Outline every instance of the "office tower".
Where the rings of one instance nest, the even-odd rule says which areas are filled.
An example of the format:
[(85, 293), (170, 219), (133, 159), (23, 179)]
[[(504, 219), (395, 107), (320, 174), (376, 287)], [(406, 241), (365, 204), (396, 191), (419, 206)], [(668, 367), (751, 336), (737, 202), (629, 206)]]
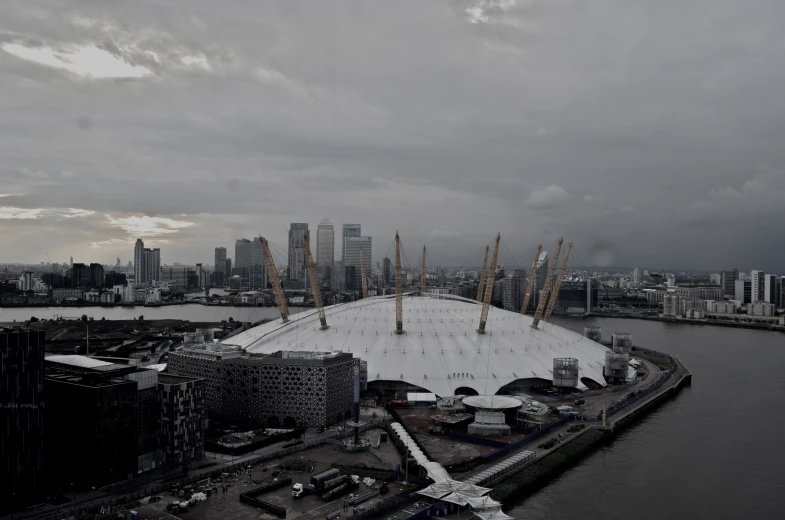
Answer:
[(44, 332), (28, 330), (4, 332), (0, 330), (0, 440), (0, 512), (11, 510), (34, 503), (44, 495), (43, 458), (44, 447), (42, 430), (44, 425), (44, 373), (43, 369), (44, 351)]
[(215, 264), (213, 279), (213, 284), (217, 287), (224, 287), (225, 283), (226, 254), (226, 247), (216, 247), (214, 253), (214, 266)]
[(305, 281), (305, 262), (303, 241), (303, 237), (308, 235), (308, 223), (291, 223), (289, 231), (288, 252), (288, 268), (287, 279), (294, 281)]
[(88, 289), (92, 286), (91, 268), (82, 263), (74, 263), (71, 269), (71, 288), (77, 288)]
[(143, 254), (143, 282), (150, 283), (160, 281), (161, 266), (160, 255), (160, 248), (151, 248), (153, 249), (145, 248)]
[(764, 275), (764, 294), (763, 301), (778, 306), (780, 302), (780, 280), (778, 276), (774, 275)]
[(117, 257), (116, 260), (116, 268), (120, 268), (121, 264), (121, 261), (119, 257)]
[(250, 255), (249, 280), (249, 287), (253, 290), (262, 290), (266, 288), (267, 284), (267, 273), (262, 244), (260, 239), (256, 239), (251, 242)]
[(751, 302), (763, 301), (764, 297), (765, 285), (764, 279), (765, 273), (761, 270), (754, 270), (750, 272), (751, 284)]
[(748, 280), (739, 279), (734, 282), (734, 299), (737, 300), (743, 304), (751, 303), (752, 299), (752, 282)]
[(382, 277), (384, 286), (388, 286), (391, 284), (392, 276), (392, 267), (390, 258), (384, 257), (382, 265)]
[(633, 285), (634, 287), (638, 287), (640, 282), (640, 272), (639, 268), (634, 268), (633, 273)]
[(228, 280), (232, 275), (232, 271), (233, 267), (231, 258), (227, 258), (225, 262), (225, 269), (224, 274), (225, 282), (228, 286)]
[(371, 272), (372, 241), (372, 237), (366, 237), (359, 236), (355, 237), (347, 237), (345, 240), (345, 252), (344, 267), (346, 274), (346, 284), (347, 290), (360, 290), (362, 286), (362, 277), (360, 259), (360, 247), (363, 247), (363, 258), (365, 266), (366, 277), (370, 276)]
[(720, 284), (723, 291), (724, 297), (733, 297), (735, 292), (735, 282), (738, 278), (738, 269), (731, 270), (720, 272), (721, 277)]
[(251, 251), (251, 242), (247, 239), (237, 239), (235, 245), (235, 255), (233, 265), (233, 269), (247, 269), (250, 267)]
[(90, 263), (90, 269), (91, 287), (101, 289), (104, 287), (105, 280), (104, 271), (103, 265), (96, 263)]
[(341, 240), (342, 254), (341, 260), (345, 262), (346, 256), (346, 246), (345, 248), (346, 239), (350, 237), (357, 237), (361, 236), (361, 224), (342, 224), (342, 236)]
[(134, 280), (137, 286), (144, 282), (144, 243), (141, 239), (137, 239), (134, 249)]
[(330, 220), (326, 218), (319, 223), (317, 231), (317, 238), (316, 261), (318, 269), (319, 282), (329, 281), (334, 262), (334, 227)]
[(73, 265), (73, 257), (72, 256), (70, 257), (69, 270)]

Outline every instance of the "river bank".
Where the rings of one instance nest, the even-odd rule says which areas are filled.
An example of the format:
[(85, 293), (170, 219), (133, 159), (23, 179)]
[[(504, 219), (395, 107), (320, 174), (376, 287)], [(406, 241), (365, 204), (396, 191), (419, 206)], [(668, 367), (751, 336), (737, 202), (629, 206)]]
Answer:
[[(519, 500), (522, 493), (544, 487), (554, 478), (567, 469), (580, 462), (585, 455), (611, 442), (619, 434), (647, 415), (650, 411), (676, 396), (682, 388), (691, 384), (692, 374), (677, 358), (671, 358), (675, 364), (674, 370), (666, 375), (663, 384), (649, 394), (601, 421), (595, 422), (572, 422), (550, 436), (560, 440), (554, 447), (538, 453), (536, 457), (519, 471), (494, 486), (491, 495), (494, 499), (504, 502)], [(569, 433), (570, 425), (585, 425), (581, 431)]]

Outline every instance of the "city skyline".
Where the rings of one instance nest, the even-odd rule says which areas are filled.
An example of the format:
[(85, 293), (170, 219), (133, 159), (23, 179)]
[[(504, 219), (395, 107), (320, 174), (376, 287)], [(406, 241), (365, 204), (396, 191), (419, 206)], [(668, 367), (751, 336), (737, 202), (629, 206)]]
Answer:
[[(717, 0), (718, 16), (695, 28), (690, 20), (704, 19), (704, 8), (696, 3), (671, 11), (652, 1), (647, 8), (598, 0), (596, 10), (573, 9), (570, 2), (545, 3), (531, 11), (523, 1), (496, 8), (486, 2), (355, 5), (347, 2), (311, 6), (307, 18), (275, 4), (250, 3), (230, 9), (214, 4), (172, 3), (131, 8), (111, 1), (93, 5), (88, 13), (80, 2), (68, 1), (28, 10), (26, 2), (3, 5), (0, 18), (0, 106), (6, 116), (0, 124), (0, 214), (3, 261), (42, 262), (91, 249), (103, 263), (125, 255), (138, 237), (165, 251), (170, 262), (206, 257), (214, 244), (231, 245), (226, 238), (268, 236), (275, 242), (293, 220), (314, 226), (327, 214), (335, 223), (362, 221), (365, 234), (384, 247), (396, 230), (418, 249), (425, 243), (437, 263), (460, 262), (466, 251), (481, 250), (499, 230), (511, 250), (524, 251), (554, 236), (570, 237), (589, 265), (757, 266), (771, 271), (785, 264), (785, 249), (774, 239), (785, 216), (785, 161), (778, 138), (785, 114), (776, 85), (785, 78), (778, 61), (785, 45), (777, 35), (785, 4), (772, 2), (767, 10), (750, 9), (739, 1)], [(739, 78), (728, 78), (728, 63), (738, 63)], [(401, 40), (399, 18), (411, 37)], [(667, 44), (656, 44), (661, 34), (670, 34)]]

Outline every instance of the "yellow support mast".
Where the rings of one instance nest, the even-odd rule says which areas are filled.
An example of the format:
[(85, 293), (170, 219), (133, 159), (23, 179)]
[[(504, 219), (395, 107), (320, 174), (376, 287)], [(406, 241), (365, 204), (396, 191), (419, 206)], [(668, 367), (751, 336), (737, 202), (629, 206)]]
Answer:
[(543, 316), (543, 321), (548, 321), (555, 308), (556, 302), (567, 265), (570, 254), (574, 244), (571, 241), (568, 245), (567, 251), (564, 258), (557, 278), (554, 284), (545, 314)]
[(313, 258), (310, 250), (308, 234), (306, 233), (303, 237), (303, 244), (308, 274), (310, 281), (310, 285), (314, 300), (314, 304), (317, 309), (321, 325), (321, 330), (325, 330), (329, 328), (326, 321), (326, 317), (320, 292), (319, 284), (316, 276)]
[(489, 246), (486, 246), (485, 254), (483, 263), (479, 279), (479, 283), (477, 296), (476, 300), (481, 302), (483, 301), (485, 282), (486, 271), (489, 251)]
[(500, 240), (500, 233), (498, 233), (495, 242), (495, 246), (490, 267), (488, 273), (484, 294), (482, 309), (479, 327), (477, 332), (481, 334), (485, 333), (486, 324), (489, 311), (494, 282), (496, 265), (498, 257), (498, 252)]
[(277, 307), (278, 307), (283, 324), (288, 322), (288, 308), (274, 262), (273, 258), (271, 254), (267, 240), (260, 235), (260, 238), (269, 278), (272, 285)]
[(368, 293), (367, 283), (364, 259), (364, 253), (361, 245), (359, 250), (360, 256), (360, 261), (362, 292), (362, 297), (367, 299)]
[(539, 244), (538, 249), (533, 262), (532, 267), (530, 274), (530, 281), (527, 287), (525, 295), (521, 309), (521, 314), (526, 314), (536, 281), (538, 263), (542, 250), (542, 244)]
[(426, 293), (426, 248), (424, 245), (422, 255), (422, 262), (421, 281), (420, 294), (424, 296)]
[(395, 276), (396, 298), (396, 327), (395, 334), (404, 334), (402, 324), (402, 286), (401, 265), (400, 240), (397, 230), (396, 232), (395, 241), (396, 246), (395, 255)]
[(563, 238), (559, 238), (555, 257), (549, 268), (548, 274), (545, 283), (535, 314), (533, 323), (531, 325), (532, 328), (537, 329), (549, 295), (555, 269), (563, 242)]

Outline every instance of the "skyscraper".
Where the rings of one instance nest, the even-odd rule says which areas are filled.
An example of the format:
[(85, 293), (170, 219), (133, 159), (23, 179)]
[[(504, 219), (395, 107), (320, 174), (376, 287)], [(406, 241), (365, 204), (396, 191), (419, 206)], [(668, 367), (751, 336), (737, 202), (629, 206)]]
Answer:
[[(360, 246), (363, 250), (363, 261), (364, 261), (366, 277), (370, 276), (372, 267), (371, 257), (372, 255), (372, 237), (366, 237), (358, 236), (356, 237), (347, 237), (345, 240), (345, 252), (344, 267), (346, 271), (346, 286), (355, 290), (359, 290), (362, 285), (362, 276), (360, 260)], [(352, 275), (354, 280), (349, 280)]]
[(0, 482), (0, 512), (30, 504), (43, 495), (43, 450), (44, 390), (43, 385), (44, 331), (26, 330), (22, 331), (0, 332), (0, 431)]
[(361, 224), (342, 224), (342, 239), (341, 237), (342, 256), (341, 258), (344, 262), (346, 258), (346, 248), (345, 244), (347, 238), (352, 237), (357, 237), (361, 236)]
[[(138, 285), (144, 282), (144, 243), (141, 239), (137, 239), (134, 249), (134, 282)], [(73, 264), (73, 260), (71, 263)]]
[(391, 284), (392, 276), (392, 268), (391, 261), (389, 257), (384, 257), (382, 264), (382, 274), (383, 282), (384, 286), (388, 286)]
[(267, 274), (266, 267), (261, 240), (259, 238), (252, 241), (250, 249), (249, 285), (252, 290), (262, 290), (266, 288), (267, 284)]
[(105, 278), (103, 265), (98, 263), (90, 263), (90, 271), (91, 287), (100, 289), (104, 287)]
[(765, 275), (764, 278), (765, 282), (764, 291), (764, 296), (763, 301), (774, 304), (776, 306), (778, 306), (780, 302), (780, 280), (778, 276), (774, 275)]
[(213, 281), (216, 287), (223, 287), (225, 283), (226, 255), (226, 247), (216, 247), (214, 253), (214, 270)]
[(633, 284), (634, 288), (639, 286), (640, 278), (640, 272), (639, 268), (634, 268), (633, 273)]
[(317, 231), (317, 238), (316, 261), (318, 268), (318, 273), (319, 281), (329, 280), (334, 261), (334, 227), (330, 220), (326, 218), (319, 223)]
[(721, 277), (720, 284), (723, 291), (723, 295), (726, 297), (733, 297), (735, 292), (735, 282), (738, 278), (738, 269), (733, 269), (735, 270), (730, 270), (721, 272)]
[(251, 245), (250, 240), (242, 238), (244, 239), (237, 239), (235, 245), (235, 255), (233, 263), (233, 269), (247, 269), (250, 267), (251, 251)]
[(160, 280), (161, 267), (160, 254), (160, 248), (145, 248), (143, 252), (143, 276), (142, 281), (145, 283), (152, 283)]
[(764, 279), (765, 273), (761, 270), (752, 270), (750, 274), (751, 278), (751, 302), (764, 301), (765, 284)]
[(287, 279), (295, 281), (305, 281), (305, 263), (303, 237), (308, 235), (308, 223), (291, 223), (289, 232), (288, 253), (288, 274)]

